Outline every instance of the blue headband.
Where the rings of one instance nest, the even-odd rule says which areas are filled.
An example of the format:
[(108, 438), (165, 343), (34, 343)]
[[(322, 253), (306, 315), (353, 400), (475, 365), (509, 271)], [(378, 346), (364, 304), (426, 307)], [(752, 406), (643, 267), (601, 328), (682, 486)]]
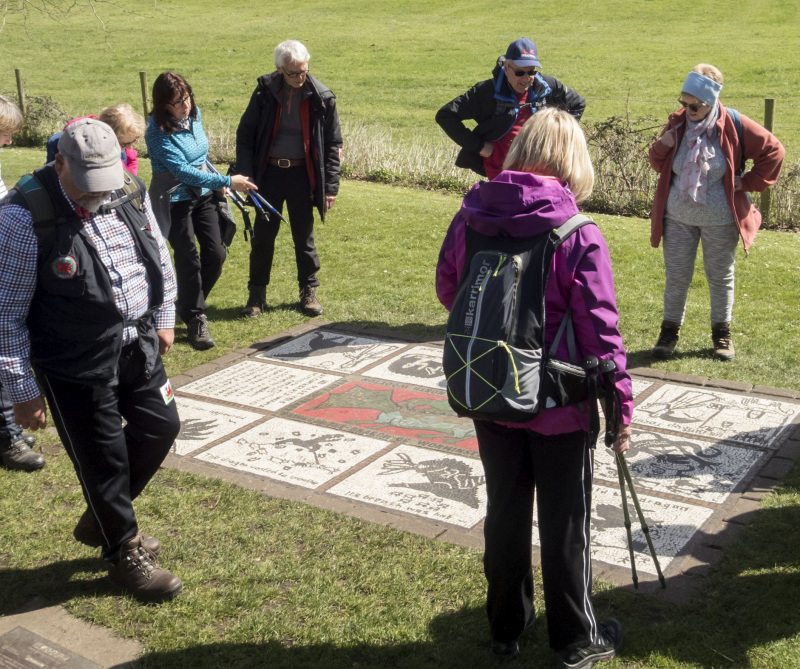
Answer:
[(707, 77), (696, 72), (690, 72), (683, 84), (681, 91), (690, 94), (694, 96), (710, 107), (714, 106), (722, 89), (722, 85)]

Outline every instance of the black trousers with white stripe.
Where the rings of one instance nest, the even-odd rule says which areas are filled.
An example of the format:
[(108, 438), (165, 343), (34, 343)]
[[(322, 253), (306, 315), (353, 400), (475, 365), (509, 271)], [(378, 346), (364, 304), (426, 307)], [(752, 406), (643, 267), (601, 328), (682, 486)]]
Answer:
[(595, 640), (597, 626), (591, 602), (590, 520), (593, 453), (586, 445), (586, 433), (581, 431), (558, 435), (543, 435), (523, 428), (511, 428), (487, 421), (474, 421), (486, 479), (488, 502), (484, 533), (485, 539), (484, 570), (488, 582), (487, 611), (493, 641), (509, 642), (518, 638), (530, 616), (534, 615), (531, 541), (534, 491), (536, 495), (543, 587), (550, 646), (558, 652), (573, 644), (583, 644)]
[(88, 507), (95, 516), (104, 538), (103, 558), (112, 562), (116, 560), (121, 545), (136, 535), (138, 529), (132, 502), (143, 490), (158, 469), (178, 435), (180, 423), (173, 396), (163, 393), (168, 379), (160, 359), (150, 379), (145, 376), (144, 356), (136, 342), (123, 348), (119, 364), (119, 385), (106, 384), (98, 386), (64, 381), (47, 374), (38, 373), (39, 381), (44, 390), (56, 428), (76, 471)]

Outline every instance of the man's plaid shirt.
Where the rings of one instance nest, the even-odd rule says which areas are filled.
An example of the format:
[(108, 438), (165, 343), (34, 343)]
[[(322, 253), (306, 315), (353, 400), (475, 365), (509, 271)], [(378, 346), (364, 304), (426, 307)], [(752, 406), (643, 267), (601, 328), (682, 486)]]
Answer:
[[(0, 378), (13, 403), (28, 401), (40, 395), (30, 364), (30, 343), (26, 320), (37, 282), (37, 261), (38, 241), (34, 231), (30, 211), (15, 205), (7, 204), (0, 208)], [(85, 229), (109, 274), (116, 306), (124, 320), (134, 320), (145, 314), (149, 304), (149, 285), (146, 270), (131, 234), (118, 214), (113, 209), (110, 213), (92, 215), (85, 220)], [(158, 244), (164, 281), (164, 302), (155, 315), (156, 329), (169, 329), (175, 326), (175, 310), (176, 282), (169, 254), (152, 210), (149, 197), (145, 197), (144, 212)], [(123, 345), (133, 341), (138, 337), (134, 326), (124, 328)]]

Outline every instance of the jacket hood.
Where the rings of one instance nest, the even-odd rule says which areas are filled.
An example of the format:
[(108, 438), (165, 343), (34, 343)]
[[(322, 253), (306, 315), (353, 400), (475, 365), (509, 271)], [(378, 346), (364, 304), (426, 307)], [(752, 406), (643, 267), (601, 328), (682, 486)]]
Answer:
[(463, 200), (461, 212), (466, 218), (466, 223), (477, 232), (490, 236), (526, 237), (541, 234), (557, 227), (579, 212), (574, 196), (559, 180), (540, 176), (526, 172), (504, 171), (492, 181), (478, 183), (468, 193)]

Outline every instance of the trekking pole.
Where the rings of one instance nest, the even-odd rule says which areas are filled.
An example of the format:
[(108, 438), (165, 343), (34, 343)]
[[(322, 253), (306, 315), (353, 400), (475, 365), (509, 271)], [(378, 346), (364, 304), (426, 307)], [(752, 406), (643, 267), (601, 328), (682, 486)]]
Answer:
[(660, 567), (650, 533), (642, 512), (633, 484), (631, 476), (626, 459), (621, 452), (616, 454), (618, 464), (624, 476), (630, 490), (632, 500), (636, 509), (641, 527), (646, 539), (658, 576), (662, 589), (666, 589), (666, 583)]
[(619, 458), (620, 454), (616, 454), (616, 460), (618, 479), (622, 497), (624, 518), (624, 525), (626, 530), (631, 566), (633, 584), (635, 589), (638, 589), (638, 579), (635, 562), (632, 534), (632, 528), (627, 497), (624, 475), (623, 475)]
[(271, 205), (268, 201), (255, 191), (249, 189), (248, 193), (251, 197), (256, 205), (256, 207), (263, 211), (263, 207), (267, 209), (279, 217), (281, 221), (288, 224), (288, 221), (282, 216), (280, 212)]
[[(250, 214), (245, 205), (246, 204), (243, 198), (233, 189), (228, 189), (228, 196), (235, 205), (240, 211), (243, 217), (244, 225), (243, 235), (246, 242), (248, 241), (248, 234), (251, 239), (253, 235), (253, 230), (250, 217)], [(208, 159), (206, 159), (206, 165), (212, 173), (219, 175), (221, 174)]]
[[(666, 585), (647, 524), (640, 506), (626, 459), (623, 453), (615, 453), (615, 457), (623, 504), (624, 521), (627, 534), (634, 587), (638, 589), (638, 579), (635, 566), (630, 517), (625, 484), (630, 492), (638, 518), (657, 572), (660, 584), (665, 589)], [(617, 367), (613, 360), (605, 359), (600, 362), (600, 370), (603, 376), (604, 388), (604, 401), (603, 406), (606, 417), (606, 427), (605, 442), (608, 447), (612, 447), (618, 436), (620, 423), (622, 415), (621, 402), (618, 391), (614, 382), (614, 372)]]

